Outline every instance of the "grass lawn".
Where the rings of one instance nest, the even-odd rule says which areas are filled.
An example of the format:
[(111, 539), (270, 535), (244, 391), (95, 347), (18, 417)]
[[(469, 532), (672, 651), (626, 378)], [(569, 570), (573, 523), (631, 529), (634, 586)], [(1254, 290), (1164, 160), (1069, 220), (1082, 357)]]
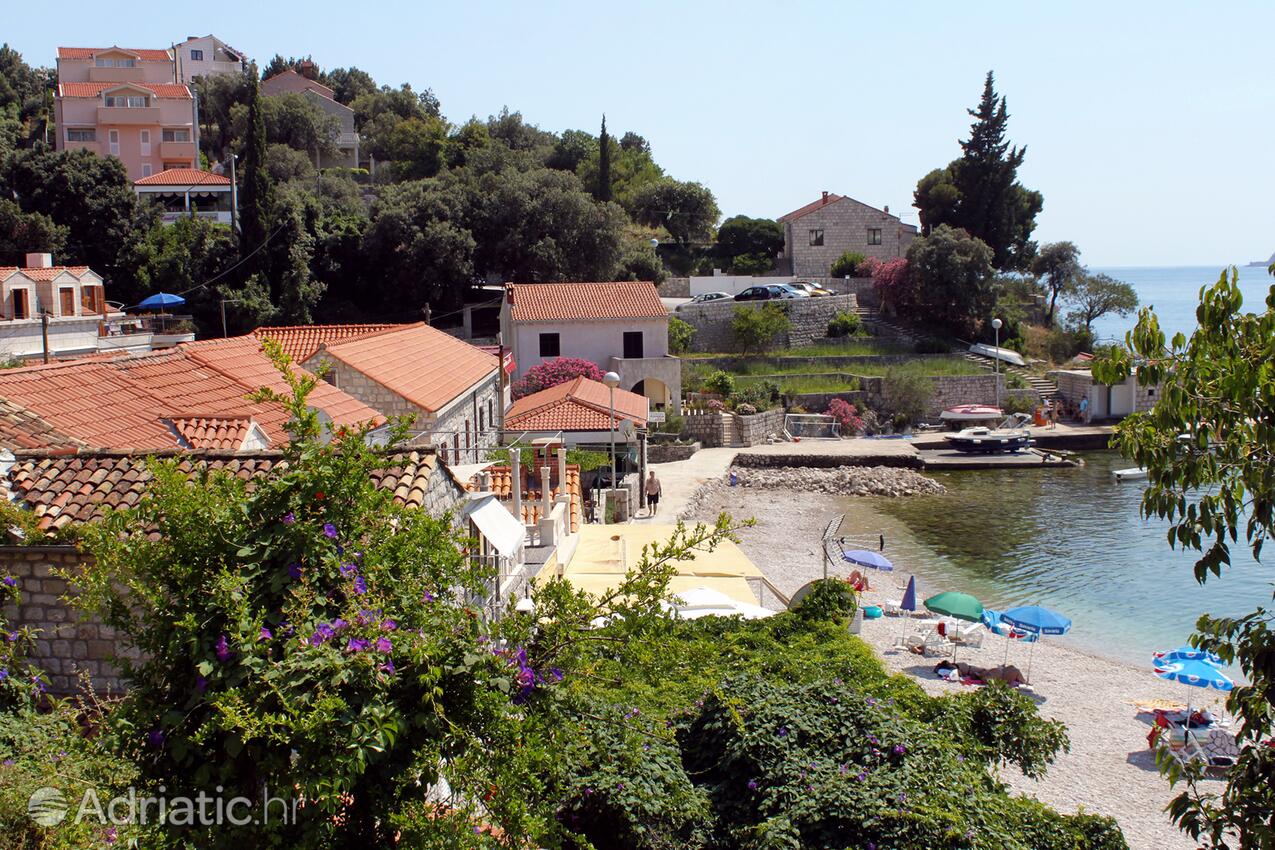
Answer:
[[(912, 347), (906, 344), (883, 340), (877, 340), (869, 337), (848, 338), (844, 343), (831, 343), (776, 350), (769, 356), (800, 357), (837, 356), (870, 356), (884, 354), (906, 354), (912, 352)], [(730, 357), (739, 356), (737, 352), (695, 352), (678, 355), (685, 359), (692, 359), (715, 357)]]
[[(768, 380), (778, 383), (783, 393), (792, 394), (843, 392), (858, 389), (857, 383), (851, 378), (844, 378), (829, 374), (838, 370), (825, 365), (807, 364), (780, 367), (764, 363), (748, 363), (733, 373), (737, 375), (737, 385), (741, 388)], [(918, 375), (926, 377), (985, 375), (988, 371), (962, 359), (961, 358), (918, 360), (894, 365), (857, 363), (844, 369), (847, 374), (868, 377), (881, 377), (888, 372), (899, 375)]]

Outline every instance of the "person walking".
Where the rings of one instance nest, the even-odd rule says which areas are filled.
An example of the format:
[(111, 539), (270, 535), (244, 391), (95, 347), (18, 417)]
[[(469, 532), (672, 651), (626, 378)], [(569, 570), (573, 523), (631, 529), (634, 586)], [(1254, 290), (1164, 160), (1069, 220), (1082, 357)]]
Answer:
[(661, 486), (660, 482), (657, 478), (654, 470), (652, 470), (644, 484), (645, 493), (649, 508), (649, 516), (654, 516), (657, 512), (659, 502), (661, 494)]

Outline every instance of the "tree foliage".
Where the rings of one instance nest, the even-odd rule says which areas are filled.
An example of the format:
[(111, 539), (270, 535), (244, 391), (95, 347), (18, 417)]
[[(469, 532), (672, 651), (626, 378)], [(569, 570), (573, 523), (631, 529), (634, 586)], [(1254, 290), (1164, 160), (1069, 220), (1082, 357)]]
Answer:
[(1032, 260), (1030, 266), (1031, 273), (1044, 281), (1049, 300), (1046, 312), (1047, 323), (1052, 325), (1056, 314), (1056, 308), (1059, 297), (1070, 295), (1083, 271), (1079, 258), (1080, 252), (1074, 243), (1067, 241), (1045, 244)]
[[(1237, 271), (1231, 267), (1210, 287), (1201, 288), (1197, 328), (1188, 340), (1181, 332), (1168, 341), (1153, 310), (1142, 309), (1136, 328), (1127, 336), (1128, 349), (1116, 348), (1094, 364), (1094, 377), (1107, 384), (1119, 383), (1135, 373), (1140, 386), (1159, 387), (1153, 410), (1128, 417), (1118, 425), (1115, 442), (1123, 454), (1147, 470), (1149, 483), (1142, 496), (1142, 514), (1170, 521), (1169, 545), (1202, 553), (1193, 570), (1198, 583), (1221, 579), (1231, 563), (1231, 546), (1244, 544), (1258, 560), (1275, 529), (1275, 385), (1270, 364), (1275, 360), (1275, 286), (1270, 287), (1263, 312), (1244, 312)], [(1203, 771), (1199, 764), (1184, 770), (1169, 758), (1160, 759), (1161, 770), (1185, 788), (1168, 807), (1173, 820), (1201, 846), (1216, 850), (1235, 846), (1263, 850), (1275, 847), (1270, 813), (1275, 809), (1275, 749), (1268, 744), (1275, 729), (1275, 612), (1260, 603), (1252, 613), (1237, 617), (1200, 616), (1192, 643), (1238, 666), (1247, 680), (1229, 693), (1226, 707), (1240, 719), (1236, 736), (1241, 751), (1236, 764), (1226, 772), (1226, 789), (1219, 794), (1200, 785)]]
[(1065, 296), (1067, 302), (1073, 306), (1067, 316), (1074, 326), (1086, 334), (1091, 334), (1092, 323), (1104, 315), (1113, 314), (1123, 316), (1131, 314), (1139, 306), (1136, 292), (1130, 284), (1115, 279), (1107, 275), (1084, 272), (1074, 281), (1072, 289)]
[(697, 328), (675, 316), (670, 316), (668, 326), (668, 346), (671, 353), (676, 354), (681, 354), (689, 351)]
[(69, 228), (57, 224), (48, 216), (40, 212), (24, 212), (17, 202), (0, 197), (0, 265), (24, 265), (24, 255), (29, 252), (47, 252), (62, 258), (69, 236)]
[(765, 303), (759, 306), (739, 305), (734, 308), (731, 323), (732, 336), (739, 351), (744, 354), (765, 352), (777, 344), (778, 338), (789, 330), (791, 323), (787, 312), (782, 306), (772, 303)]
[(962, 228), (991, 247), (995, 268), (1025, 269), (1035, 249), (1030, 239), (1035, 226), (1035, 218), (1043, 206), (1043, 196), (1038, 192), (1026, 189), (1017, 181), (1017, 171), (1026, 155), (1026, 148), (1012, 147), (1007, 139), (1008, 115), (1006, 99), (995, 92), (993, 73), (988, 71), (979, 105), (968, 113), (973, 118), (969, 138), (961, 141), (962, 156), (945, 167), (931, 172), (919, 181), (914, 197), (915, 206), (919, 209), (923, 233), (927, 234), (940, 225)]
[(890, 294), (892, 302), (898, 311), (928, 326), (961, 334), (970, 334), (988, 314), (996, 298), (993, 286), (993, 251), (989, 246), (959, 229), (940, 224), (926, 236), (915, 239), (907, 253), (907, 274), (904, 282)]
[(707, 241), (719, 215), (719, 211), (713, 193), (699, 183), (677, 181), (670, 178), (663, 178), (647, 184), (637, 191), (632, 202), (634, 220), (651, 227), (663, 228), (677, 242), (683, 246)]
[(716, 237), (715, 256), (722, 266), (737, 274), (751, 274), (767, 271), (773, 266), (775, 257), (783, 248), (783, 229), (776, 221), (738, 215), (725, 219), (718, 229)]
[(612, 201), (613, 194), (612, 187), (611, 158), (613, 141), (607, 132), (605, 114), (602, 121), (598, 144), (598, 171), (593, 192), (595, 199), (602, 202)]

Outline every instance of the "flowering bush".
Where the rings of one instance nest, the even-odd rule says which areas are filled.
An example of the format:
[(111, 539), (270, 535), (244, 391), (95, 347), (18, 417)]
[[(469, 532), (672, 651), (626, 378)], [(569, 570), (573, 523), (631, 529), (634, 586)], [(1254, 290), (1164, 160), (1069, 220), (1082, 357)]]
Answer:
[(725, 405), (723, 401), (719, 399), (710, 399), (707, 405), (708, 409), (713, 412), (720, 412), (725, 409)]
[(579, 358), (559, 357), (538, 364), (527, 371), (523, 377), (513, 383), (511, 387), (512, 397), (516, 399), (572, 380), (581, 376), (594, 381), (602, 381), (604, 375), (601, 369), (593, 362)]
[(752, 403), (743, 403), (736, 406), (735, 412), (741, 415), (753, 415), (757, 413), (757, 409)]
[(716, 370), (705, 378), (702, 385), (705, 392), (728, 396), (735, 391), (735, 379), (732, 374), (723, 370)]
[(828, 403), (827, 412), (841, 427), (842, 435), (851, 435), (856, 434), (863, 430), (864, 424), (855, 406), (841, 398), (834, 398)]
[(871, 275), (874, 287), (882, 304), (897, 308), (911, 303), (910, 287), (912, 283), (907, 258), (897, 258), (886, 262), (879, 262), (872, 270)]

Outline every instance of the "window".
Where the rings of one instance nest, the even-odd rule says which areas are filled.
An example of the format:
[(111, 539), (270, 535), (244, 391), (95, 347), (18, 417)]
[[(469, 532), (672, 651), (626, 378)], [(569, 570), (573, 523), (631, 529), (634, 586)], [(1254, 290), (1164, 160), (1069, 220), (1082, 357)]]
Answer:
[(117, 58), (95, 57), (95, 63), (96, 67), (105, 68), (132, 68), (136, 67), (136, 61), (132, 58)]
[(139, 131), (140, 149), (141, 156), (151, 156), (151, 135), (149, 129), (143, 129)]
[(73, 288), (65, 287), (59, 287), (60, 315), (65, 316), (71, 316), (75, 315), (75, 293)]
[(882, 232), (881, 228), (867, 228), (867, 245), (882, 245)]
[(97, 286), (84, 286), (81, 290), (81, 299), (84, 311), (87, 314), (97, 313), (99, 310), (99, 306), (97, 302)]
[(824, 233), (823, 229), (811, 229), (809, 232), (809, 246), (824, 246)]
[(142, 163), (142, 177), (148, 177), (152, 175), (152, 165), (149, 163)]
[(95, 128), (68, 128), (66, 134), (66, 138), (68, 142), (96, 142), (96, 133)]
[(203, 61), (203, 53), (202, 49), (190, 49), (190, 57), (192, 61)]
[(190, 162), (163, 162), (163, 170), (180, 169), (191, 167)]
[(494, 426), (495, 423), (493, 409), (493, 400), (488, 398), (487, 405), (487, 416), (488, 422)]
[(484, 430), (486, 425), (484, 416), (485, 412), (481, 406), (478, 410), (478, 432), (480, 433)]
[(109, 153), (112, 155), (119, 156), (120, 152), (119, 135), (119, 131), (113, 129), (108, 132), (109, 146)]
[(148, 97), (141, 95), (108, 95), (104, 98), (106, 107), (118, 108), (127, 107), (138, 108), (148, 106)]
[(190, 142), (190, 129), (162, 129), (162, 142)]
[(539, 336), (539, 356), (543, 358), (554, 357), (560, 357), (560, 337), (559, 333), (541, 333)]
[(643, 332), (639, 331), (628, 331), (623, 333), (623, 357), (627, 359), (635, 359), (644, 357), (643, 348)]
[(13, 319), (25, 319), (29, 317), (29, 311), (28, 292), (23, 289), (15, 289), (12, 294), (13, 304)]

